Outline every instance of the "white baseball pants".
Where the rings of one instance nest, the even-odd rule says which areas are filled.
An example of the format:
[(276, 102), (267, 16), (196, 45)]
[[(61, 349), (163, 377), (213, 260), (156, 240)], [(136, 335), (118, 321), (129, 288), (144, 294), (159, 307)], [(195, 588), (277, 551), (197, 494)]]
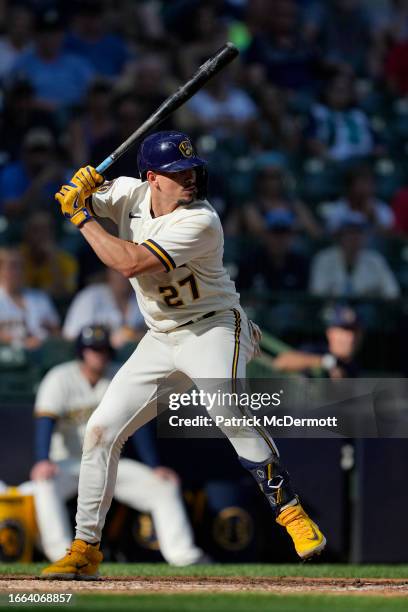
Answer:
[[(176, 372), (181, 372), (194, 382), (199, 389), (211, 379), (224, 379), (245, 378), (247, 362), (252, 358), (254, 347), (248, 320), (241, 308), (219, 312), (210, 318), (182, 327), (168, 333), (149, 331), (141, 341), (135, 351), (114, 377), (102, 401), (89, 420), (85, 435), (79, 482), (76, 537), (92, 544), (100, 541), (105, 518), (114, 494), (118, 463), (122, 447), (127, 438), (156, 415), (157, 381), (164, 379)], [(241, 427), (232, 432), (226, 432), (238, 455), (249, 460), (258, 462), (268, 460), (276, 450), (272, 441), (251, 428)], [(135, 479), (134, 487), (140, 486)], [(174, 518), (169, 514), (168, 522)]]

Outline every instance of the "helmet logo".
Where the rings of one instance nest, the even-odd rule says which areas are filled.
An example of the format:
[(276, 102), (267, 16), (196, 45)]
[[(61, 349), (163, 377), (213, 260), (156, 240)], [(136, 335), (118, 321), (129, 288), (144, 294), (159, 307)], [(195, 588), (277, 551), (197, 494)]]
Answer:
[(183, 156), (187, 158), (191, 158), (192, 157), (194, 153), (192, 145), (190, 141), (188, 140), (183, 140), (179, 145), (179, 149)]

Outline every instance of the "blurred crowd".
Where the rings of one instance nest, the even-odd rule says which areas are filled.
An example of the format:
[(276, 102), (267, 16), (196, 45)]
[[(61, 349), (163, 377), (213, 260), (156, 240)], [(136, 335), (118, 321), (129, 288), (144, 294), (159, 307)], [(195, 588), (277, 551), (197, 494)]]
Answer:
[[(322, 296), (333, 300), (402, 301), (408, 290), (408, 0), (78, 0), (0, 0), (0, 342), (35, 347), (51, 334), (62, 334), (69, 339), (78, 334), (72, 323), (83, 310), (83, 324), (102, 323), (111, 327), (114, 346), (139, 339), (144, 325), (128, 282), (105, 270), (70, 223), (61, 217), (53, 193), (83, 164), (97, 165), (213, 53), (229, 39), (240, 48), (240, 57), (163, 124), (163, 129), (177, 128), (189, 133), (210, 165), (209, 199), (219, 213), (224, 225), (226, 263), (243, 296), (282, 295), (282, 303), (270, 314), (290, 323), (297, 296)], [(108, 170), (107, 179), (122, 175), (137, 176), (135, 147)], [(361, 313), (370, 319), (369, 308)]]

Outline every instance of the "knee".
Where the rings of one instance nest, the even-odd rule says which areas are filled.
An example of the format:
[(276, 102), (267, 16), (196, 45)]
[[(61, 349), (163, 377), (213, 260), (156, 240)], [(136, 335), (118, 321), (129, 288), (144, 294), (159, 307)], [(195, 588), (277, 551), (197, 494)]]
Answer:
[(125, 431), (121, 432), (118, 426), (111, 422), (107, 422), (100, 419), (91, 417), (87, 425), (84, 438), (83, 447), (83, 454), (87, 453), (91, 453), (99, 451), (107, 451), (114, 448), (120, 451), (124, 443), (128, 437), (128, 433)]
[(83, 445), (83, 452), (88, 453), (100, 449), (105, 449), (111, 446), (113, 439), (112, 433), (107, 425), (91, 418), (88, 423), (86, 428)]
[(151, 491), (153, 493), (153, 497), (161, 501), (168, 499), (173, 498), (180, 495), (180, 486), (176, 483), (172, 481), (161, 478), (156, 475)]

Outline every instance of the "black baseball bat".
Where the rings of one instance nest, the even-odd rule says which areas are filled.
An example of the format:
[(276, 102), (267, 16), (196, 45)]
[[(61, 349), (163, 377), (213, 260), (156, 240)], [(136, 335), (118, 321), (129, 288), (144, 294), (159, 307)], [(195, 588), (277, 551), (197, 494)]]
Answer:
[(97, 172), (102, 173), (108, 168), (136, 142), (141, 137), (164, 120), (172, 113), (181, 106), (189, 99), (200, 89), (216, 74), (232, 61), (238, 55), (239, 51), (233, 43), (228, 42), (204, 63), (198, 69), (192, 78), (183, 85), (174, 93), (166, 99), (152, 115), (136, 130), (112, 153), (102, 162), (96, 168)]

